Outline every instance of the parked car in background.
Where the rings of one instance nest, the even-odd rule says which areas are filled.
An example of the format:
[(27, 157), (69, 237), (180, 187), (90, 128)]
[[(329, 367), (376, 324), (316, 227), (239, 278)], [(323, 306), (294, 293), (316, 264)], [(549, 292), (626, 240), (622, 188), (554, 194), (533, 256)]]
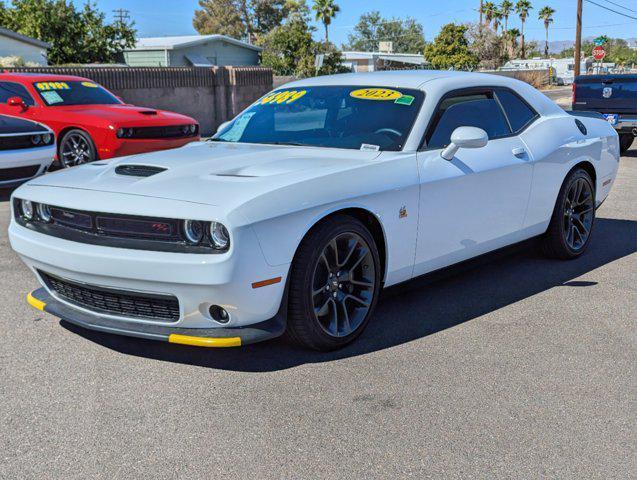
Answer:
[[(571, 116), (528, 84), (500, 76), (448, 71), (399, 71), (331, 76), (296, 81), (265, 96), (220, 129), (213, 139), (184, 148), (88, 165), (33, 180), (13, 192), (10, 243), (43, 286), (28, 296), (30, 304), (86, 328), (176, 343), (215, 347), (242, 345), (281, 335), (287, 328), (290, 338), (306, 347), (325, 351), (342, 347), (360, 335), (371, 318), (381, 289), (532, 237), (539, 237), (547, 256), (571, 260), (581, 255), (590, 243), (596, 209), (610, 192), (618, 169), (619, 149), (617, 134), (603, 119)], [(43, 217), (29, 214), (35, 208), (50, 212)]]
[(23, 119), (0, 115), (0, 188), (9, 188), (46, 172), (53, 160), (55, 152), (55, 138), (53, 132), (41, 124)]
[(637, 75), (584, 75), (576, 77), (573, 84), (572, 111), (590, 111), (600, 113), (619, 133), (621, 153), (626, 152), (632, 145), (637, 132)]
[(0, 73), (0, 112), (43, 123), (55, 132), (57, 139), (56, 157), (60, 166), (67, 167), (102, 159), (179, 147), (199, 139), (199, 125), (194, 119), (177, 113), (129, 105), (101, 86), (86, 78), (72, 76), (17, 73)]

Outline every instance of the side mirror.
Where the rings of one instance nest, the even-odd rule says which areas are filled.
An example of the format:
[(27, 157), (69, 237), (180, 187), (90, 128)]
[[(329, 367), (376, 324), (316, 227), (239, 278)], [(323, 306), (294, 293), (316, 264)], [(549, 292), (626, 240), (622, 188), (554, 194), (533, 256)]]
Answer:
[(13, 107), (21, 108), (22, 110), (26, 110), (27, 106), (22, 98), (17, 96), (12, 96), (14, 97), (10, 97), (7, 101), (7, 105)]
[(231, 122), (232, 121), (226, 121), (219, 125), (219, 126), (217, 129), (216, 133), (219, 133), (227, 127)]
[(451, 142), (441, 153), (441, 157), (450, 162), (460, 148), (481, 148), (487, 145), (488, 141), (489, 141), (487, 133), (482, 129), (475, 127), (469, 127), (463, 126), (455, 129), (450, 137)]

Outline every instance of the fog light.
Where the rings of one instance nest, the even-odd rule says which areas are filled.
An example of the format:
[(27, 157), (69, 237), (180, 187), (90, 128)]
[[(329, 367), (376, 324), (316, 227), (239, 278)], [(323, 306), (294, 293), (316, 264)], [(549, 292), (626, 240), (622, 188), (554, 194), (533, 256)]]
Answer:
[(31, 201), (27, 200), (21, 200), (21, 209), (23, 217), (27, 220), (32, 220), (33, 218), (34, 213), (33, 204)]
[(220, 323), (228, 323), (229, 319), (229, 315), (225, 309), (217, 305), (212, 305), (209, 309), (210, 316), (216, 321)]

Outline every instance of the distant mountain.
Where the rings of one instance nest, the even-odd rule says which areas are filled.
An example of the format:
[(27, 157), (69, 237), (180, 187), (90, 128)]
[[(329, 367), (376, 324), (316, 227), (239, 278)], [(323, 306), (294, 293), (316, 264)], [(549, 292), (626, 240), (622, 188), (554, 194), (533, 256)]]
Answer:
[[(561, 40), (549, 42), (549, 52), (552, 54), (556, 54), (560, 53), (564, 50), (569, 48), (574, 47), (574, 40)], [(637, 47), (637, 38), (626, 38), (625, 40), (628, 42), (629, 46)], [(582, 38), (584, 42), (588, 41), (592, 41), (596, 37), (590, 36)], [(538, 48), (542, 49), (544, 43), (538, 40)]]

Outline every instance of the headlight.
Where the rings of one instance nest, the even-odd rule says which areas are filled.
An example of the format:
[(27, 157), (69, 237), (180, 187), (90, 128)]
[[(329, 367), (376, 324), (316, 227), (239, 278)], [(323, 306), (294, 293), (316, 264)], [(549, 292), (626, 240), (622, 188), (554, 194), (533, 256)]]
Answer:
[(218, 222), (211, 222), (210, 227), (210, 238), (212, 242), (214, 248), (221, 250), (228, 248), (229, 244), (229, 235), (227, 230), (225, 226)]
[(191, 134), (195, 134), (195, 133), (197, 129), (196, 125), (194, 124), (193, 124), (189, 126), (189, 129)]
[(38, 145), (42, 142), (42, 138), (41, 135), (35, 135), (31, 136), (31, 141), (33, 145)]
[(42, 142), (44, 145), (48, 145), (52, 143), (52, 138), (53, 138), (51, 134), (44, 134), (40, 137), (42, 138)]
[(32, 220), (34, 215), (33, 207), (33, 203), (31, 201), (22, 199), (20, 204), (22, 215), (26, 220)]
[(200, 243), (203, 238), (204, 233), (204, 229), (202, 223), (198, 221), (192, 220), (184, 220), (184, 234), (186, 239), (189, 243), (196, 244)]
[(133, 128), (118, 128), (116, 132), (116, 136), (119, 138), (129, 138), (133, 136), (134, 132)]
[(47, 223), (51, 222), (52, 218), (50, 208), (48, 205), (44, 204), (38, 204), (36, 209), (39, 217), (41, 220)]

